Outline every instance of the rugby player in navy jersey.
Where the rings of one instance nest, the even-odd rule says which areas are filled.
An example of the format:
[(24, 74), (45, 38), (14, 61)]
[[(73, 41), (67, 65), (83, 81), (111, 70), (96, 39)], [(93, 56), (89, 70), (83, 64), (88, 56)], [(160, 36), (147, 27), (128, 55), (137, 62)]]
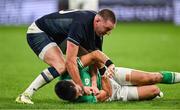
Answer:
[[(37, 20), (31, 24), (28, 29), (27, 34), (27, 40), (29, 45), (36, 55), (42, 60), (50, 66), (42, 71), (37, 77), (29, 86), (25, 91), (16, 98), (16, 102), (20, 103), (33, 104), (31, 98), (36, 91), (43, 86), (50, 82), (57, 77), (62, 74), (67, 70), (70, 75), (75, 83), (79, 86), (79, 90), (81, 93), (90, 94), (91, 92), (90, 88), (83, 85), (79, 75), (79, 71), (77, 65), (77, 59), (78, 53), (87, 53), (96, 50), (102, 50), (102, 43), (104, 34), (109, 34), (116, 24), (116, 18), (114, 14), (111, 10), (107, 9), (103, 9), (98, 12), (91, 11), (85, 10), (61, 11), (49, 14), (42, 17)], [(92, 73), (96, 71), (96, 67), (95, 66), (93, 70), (92, 68)], [(63, 56), (64, 52), (66, 55), (66, 60)], [(61, 47), (66, 47), (63, 51)]]

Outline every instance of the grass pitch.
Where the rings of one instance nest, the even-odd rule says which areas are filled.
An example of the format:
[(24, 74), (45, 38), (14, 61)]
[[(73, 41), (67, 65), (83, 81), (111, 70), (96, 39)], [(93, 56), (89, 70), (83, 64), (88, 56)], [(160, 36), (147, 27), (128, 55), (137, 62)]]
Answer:
[[(29, 47), (26, 41), (26, 34), (27, 26), (0, 26), (0, 72), (0, 109), (119, 109), (117, 108), (126, 109), (180, 109), (180, 84), (169, 85), (165, 85), (161, 84), (158, 85), (164, 93), (164, 98), (148, 101), (143, 101), (119, 102), (121, 101), (113, 102), (99, 103), (95, 104), (81, 103), (77, 104), (73, 103), (65, 102), (57, 98), (54, 92), (54, 86), (57, 80), (54, 80), (53, 82), (39, 90), (33, 97), (34, 105), (30, 105), (16, 104), (14, 100), (31, 82), (47, 65), (38, 59)], [(180, 71), (180, 32), (180, 27), (175, 26), (170, 23), (118, 23), (117, 27), (113, 31), (111, 35), (106, 37), (104, 41), (104, 45), (103, 50), (114, 62), (118, 66), (126, 67), (148, 71), (159, 71), (163, 70)]]

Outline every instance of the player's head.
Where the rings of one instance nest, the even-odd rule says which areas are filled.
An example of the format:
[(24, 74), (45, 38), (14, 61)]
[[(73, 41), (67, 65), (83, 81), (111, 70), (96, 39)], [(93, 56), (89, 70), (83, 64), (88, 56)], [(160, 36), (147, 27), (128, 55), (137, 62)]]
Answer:
[(114, 12), (108, 9), (103, 9), (101, 10), (97, 13), (97, 14), (94, 19), (94, 29), (97, 35), (102, 36), (106, 34), (109, 34), (114, 27), (115, 27), (116, 23), (116, 18)]
[(76, 99), (80, 96), (80, 93), (78, 88), (76, 84), (71, 80), (61, 80), (63, 81), (59, 81), (55, 86), (55, 92), (58, 97), (64, 100), (70, 101), (74, 101)]

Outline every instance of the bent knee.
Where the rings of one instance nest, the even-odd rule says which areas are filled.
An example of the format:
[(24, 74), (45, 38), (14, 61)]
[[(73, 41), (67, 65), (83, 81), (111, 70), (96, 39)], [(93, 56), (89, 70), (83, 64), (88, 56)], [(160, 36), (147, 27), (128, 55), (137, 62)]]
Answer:
[(65, 62), (56, 62), (58, 61), (54, 62), (53, 61), (52, 65), (58, 72), (60, 74), (65, 72), (66, 70)]
[(151, 91), (152, 95), (156, 96), (160, 93), (160, 89), (155, 85), (153, 85), (149, 88), (151, 88)]

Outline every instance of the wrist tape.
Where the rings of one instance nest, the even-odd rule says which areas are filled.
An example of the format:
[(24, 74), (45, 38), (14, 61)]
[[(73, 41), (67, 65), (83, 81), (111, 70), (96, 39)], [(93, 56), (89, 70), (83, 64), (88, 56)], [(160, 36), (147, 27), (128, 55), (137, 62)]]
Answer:
[(105, 63), (105, 66), (108, 67), (112, 64), (114, 63), (112, 61), (108, 59)]

